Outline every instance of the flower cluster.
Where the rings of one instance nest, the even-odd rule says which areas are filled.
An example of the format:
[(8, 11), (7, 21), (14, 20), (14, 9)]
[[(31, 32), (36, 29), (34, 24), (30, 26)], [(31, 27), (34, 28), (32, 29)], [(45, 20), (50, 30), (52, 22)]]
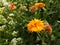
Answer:
[[(45, 4), (41, 2), (40, 3), (36, 3), (32, 6), (30, 7), (30, 11), (38, 10), (37, 9), (38, 7), (42, 8), (45, 7)], [(9, 9), (12, 10), (16, 9), (16, 7), (14, 3), (10, 3), (12, 4), (9, 4)], [(20, 8), (22, 10), (27, 10), (26, 6), (22, 6), (22, 4)]]
[[(32, 20), (27, 24), (27, 28), (29, 32), (39, 32), (45, 29), (46, 30), (49, 32), (51, 29), (52, 31), (52, 29), (50, 25), (46, 25), (44, 22), (44, 21), (36, 19), (33, 19), (35, 20)], [(45, 3), (39, 2), (41, 3), (36, 3), (30, 7), (29, 6), (29, 10), (30, 12), (38, 10), (38, 8), (42, 8), (46, 6)], [(9, 10), (13, 10), (17, 8), (15, 4), (14, 3), (10, 3), (8, 6), (8, 7)], [(26, 6), (22, 5), (18, 8), (23, 11), (27, 11), (28, 10)], [(3, 8), (0, 8), (0, 13), (2, 13), (3, 12)], [(11, 15), (10, 14), (10, 16), (11, 16)], [(9, 22), (9, 24), (10, 24), (10, 23)]]
[(36, 3), (32, 6), (30, 7), (30, 11), (34, 11), (38, 9), (39, 8), (44, 8), (46, 5), (44, 3), (40, 2), (41, 3)]
[(46, 31), (50, 32), (52, 29), (50, 25), (48, 23), (48, 25), (44, 23), (44, 21), (36, 19), (33, 20), (32, 20), (27, 24), (27, 28), (29, 32), (39, 32), (45, 29)]

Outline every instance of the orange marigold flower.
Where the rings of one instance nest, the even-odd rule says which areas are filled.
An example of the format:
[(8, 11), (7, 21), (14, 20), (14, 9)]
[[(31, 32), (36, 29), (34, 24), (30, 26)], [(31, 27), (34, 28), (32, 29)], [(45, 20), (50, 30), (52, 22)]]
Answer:
[(40, 20), (36, 19), (33, 19), (35, 20), (31, 20), (27, 25), (27, 28), (29, 32), (39, 32), (43, 30), (44, 28), (44, 22)]
[(16, 9), (16, 7), (14, 3), (12, 3), (9, 5), (9, 9), (12, 10)]
[(35, 6), (43, 8), (41, 7), (45, 7), (45, 4), (43, 3), (36, 3)]

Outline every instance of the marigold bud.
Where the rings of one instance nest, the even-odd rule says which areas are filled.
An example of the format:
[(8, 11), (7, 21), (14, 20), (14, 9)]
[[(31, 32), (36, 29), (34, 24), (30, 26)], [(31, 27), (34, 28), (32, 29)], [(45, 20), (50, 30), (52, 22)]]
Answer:
[(37, 7), (41, 7), (41, 8), (45, 7), (45, 4), (43, 3), (35, 3), (36, 8)]
[(49, 32), (50, 32), (52, 31), (52, 27), (48, 24), (47, 26), (46, 24), (45, 30)]
[(31, 6), (30, 8), (30, 12), (33, 11), (37, 10), (37, 7), (35, 6)]

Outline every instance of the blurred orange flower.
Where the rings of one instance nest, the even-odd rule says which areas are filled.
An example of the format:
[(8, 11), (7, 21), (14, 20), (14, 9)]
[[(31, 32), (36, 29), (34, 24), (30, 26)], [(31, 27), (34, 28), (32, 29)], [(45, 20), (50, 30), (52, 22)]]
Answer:
[(48, 24), (47, 26), (46, 24), (45, 30), (49, 32), (50, 32), (52, 31), (52, 27)]
[(44, 6), (45, 8), (45, 4), (43, 3), (35, 3), (35, 6), (43, 8)]
[(50, 32), (52, 32), (52, 26), (46, 21), (44, 21), (45, 29), (44, 27), (45, 31)]
[(34, 11), (37, 10), (37, 7), (33, 5), (33, 6), (30, 7), (30, 11)]
[(9, 5), (9, 9), (12, 10), (16, 9), (16, 7), (14, 3), (12, 3)]
[(29, 32), (39, 32), (43, 30), (44, 29), (44, 25), (43, 21), (37, 19), (33, 19), (35, 20), (31, 20), (27, 25), (27, 28)]

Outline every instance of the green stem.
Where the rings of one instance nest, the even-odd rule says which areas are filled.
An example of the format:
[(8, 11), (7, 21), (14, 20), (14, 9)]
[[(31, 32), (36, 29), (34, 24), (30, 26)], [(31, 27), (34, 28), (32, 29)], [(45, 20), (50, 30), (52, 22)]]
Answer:
[(40, 35), (38, 32), (37, 34), (39, 38), (42, 42), (42, 45), (47, 45), (44, 41), (44, 40)]
[(39, 33), (37, 33), (37, 34), (39, 38), (39, 39), (43, 40), (42, 39)]

